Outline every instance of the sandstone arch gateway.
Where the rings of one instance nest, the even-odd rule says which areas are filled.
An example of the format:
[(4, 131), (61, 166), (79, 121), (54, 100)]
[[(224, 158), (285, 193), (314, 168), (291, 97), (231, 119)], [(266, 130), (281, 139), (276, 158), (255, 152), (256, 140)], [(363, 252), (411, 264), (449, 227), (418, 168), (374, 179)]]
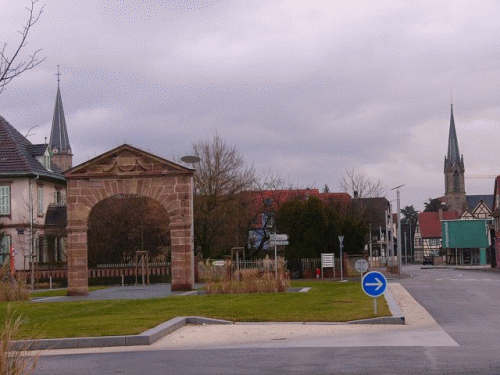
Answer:
[(67, 254), (68, 268), (68, 295), (83, 295), (88, 294), (87, 232), (89, 215), (93, 207), (99, 202), (112, 196), (126, 194), (148, 197), (160, 203), (168, 213), (170, 224), (172, 270), (172, 290), (191, 290), (194, 282), (193, 223), (193, 181), (194, 169), (187, 168), (125, 144), (68, 170), (65, 174), (67, 182), (68, 236)]

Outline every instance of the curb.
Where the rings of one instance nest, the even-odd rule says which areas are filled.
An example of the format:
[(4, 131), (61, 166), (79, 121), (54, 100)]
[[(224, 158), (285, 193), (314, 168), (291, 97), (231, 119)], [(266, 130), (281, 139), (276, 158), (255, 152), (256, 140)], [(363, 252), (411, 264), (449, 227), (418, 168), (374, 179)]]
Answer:
[(384, 317), (367, 319), (359, 320), (348, 322), (348, 324), (392, 324), (390, 325), (396, 324), (400, 324), (404, 325), (405, 323), (405, 317), (403, 316), (394, 316), (390, 317)]
[[(10, 350), (18, 351), (31, 350), (64, 349), (75, 349), (105, 347), (132, 346), (150, 345), (172, 332), (182, 327), (187, 324), (234, 324), (234, 322), (225, 320), (192, 316), (185, 317), (177, 317), (156, 326), (137, 335), (109, 336), (47, 339), (31, 340), (20, 340), (12, 342), (10, 346)], [(398, 304), (395, 301), (388, 288), (384, 294), (390, 310), (393, 316), (364, 319), (340, 323), (328, 323), (324, 322), (320, 324), (405, 324), (405, 318), (402, 314)], [(300, 292), (305, 292), (305, 290), (300, 290)], [(260, 324), (256, 322), (251, 324)], [(280, 322), (274, 322), (280, 324)]]
[(177, 317), (172, 319), (142, 333), (137, 335), (90, 337), (29, 340), (21, 340), (15, 341), (11, 344), (10, 349), (18, 351), (27, 350), (65, 349), (105, 347), (127, 346), (150, 345), (172, 332), (182, 327), (186, 324), (233, 324), (233, 322), (224, 320), (189, 316), (191, 317)]
[(402, 314), (400, 307), (395, 300), (392, 294), (388, 288), (385, 289), (384, 295), (392, 316), (388, 317), (372, 318), (359, 320), (348, 322), (348, 324), (405, 324), (405, 318)]

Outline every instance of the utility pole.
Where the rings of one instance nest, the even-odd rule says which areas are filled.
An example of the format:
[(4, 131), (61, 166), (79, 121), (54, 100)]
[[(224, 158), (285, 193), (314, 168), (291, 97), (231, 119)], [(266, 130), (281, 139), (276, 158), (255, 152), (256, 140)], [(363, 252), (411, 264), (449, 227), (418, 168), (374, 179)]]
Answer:
[(338, 237), (340, 244), (340, 263), (341, 277), (341, 281), (343, 281), (343, 254), (342, 249), (343, 251), (343, 242), (344, 236), (338, 236)]
[(411, 261), (413, 261), (413, 248), (412, 244), (413, 246), (412, 235), (412, 225), (410, 221), (410, 234), (409, 238), (410, 236), (409, 242), (410, 240), (410, 253)]
[(398, 274), (401, 275), (401, 265), (402, 267), (401, 257), (402, 253), (401, 248), (402, 247), (401, 242), (401, 225), (400, 212), (401, 214), (400, 205), (400, 191), (399, 189), (404, 186), (404, 184), (396, 187), (390, 190), (395, 190), (396, 188), (397, 196), (397, 215), (398, 227), (397, 240), (398, 262)]
[(370, 268), (372, 268), (372, 239), (371, 222), (369, 225), (369, 250), (370, 264)]
[(405, 262), (406, 266), (408, 264), (407, 259), (408, 255), (407, 246), (407, 233), (405, 233), (405, 238), (404, 236), (405, 242)]
[(379, 244), (380, 246), (379, 261), (380, 264), (380, 257), (384, 256), (383, 255), (383, 250), (382, 237), (383, 239), (382, 234), (382, 226), (379, 226)]

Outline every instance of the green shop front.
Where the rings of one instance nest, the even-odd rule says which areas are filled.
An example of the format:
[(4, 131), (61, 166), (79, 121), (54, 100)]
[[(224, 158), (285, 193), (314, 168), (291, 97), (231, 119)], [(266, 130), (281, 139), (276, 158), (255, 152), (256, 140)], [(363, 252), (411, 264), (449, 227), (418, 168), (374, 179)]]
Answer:
[(489, 251), (491, 243), (489, 226), (491, 225), (491, 219), (473, 219), (471, 220), (444, 220), (441, 222), (442, 226), (442, 247), (446, 255), (446, 263), (460, 265), (488, 265), (491, 261)]

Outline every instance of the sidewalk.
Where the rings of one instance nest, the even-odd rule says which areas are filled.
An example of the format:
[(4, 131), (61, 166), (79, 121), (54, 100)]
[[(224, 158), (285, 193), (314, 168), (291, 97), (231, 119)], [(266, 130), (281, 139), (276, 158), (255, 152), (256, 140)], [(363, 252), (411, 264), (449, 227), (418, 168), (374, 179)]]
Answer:
[(184, 292), (171, 292), (171, 284), (152, 284), (150, 285), (140, 285), (114, 286), (99, 290), (94, 291), (84, 296), (68, 296), (46, 297), (35, 297), (31, 300), (34, 302), (63, 302), (74, 301), (97, 300), (135, 299), (143, 299), (162, 298), (174, 295), (186, 295), (197, 294), (196, 290), (201, 288), (204, 284), (195, 284), (193, 287), (194, 291)]

